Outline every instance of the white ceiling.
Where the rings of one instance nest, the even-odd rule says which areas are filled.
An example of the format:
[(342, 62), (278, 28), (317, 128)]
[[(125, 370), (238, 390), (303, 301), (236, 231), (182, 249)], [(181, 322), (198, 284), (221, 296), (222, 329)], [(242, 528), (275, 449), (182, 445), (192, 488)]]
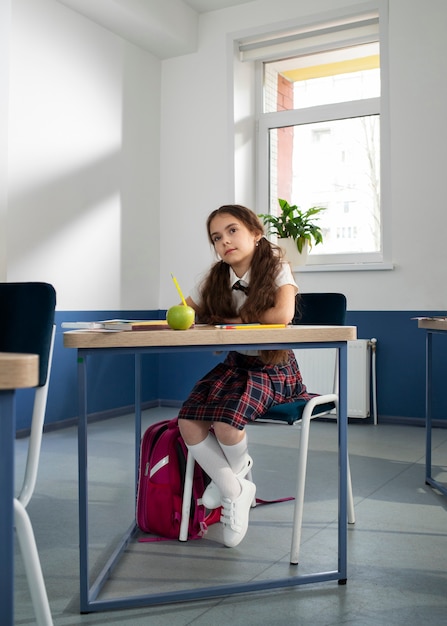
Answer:
[(244, 4), (254, 0), (168, 0), (168, 2), (159, 0), (58, 0), (59, 2), (118, 35), (150, 52), (159, 58), (164, 59), (194, 52), (197, 46), (198, 14)]

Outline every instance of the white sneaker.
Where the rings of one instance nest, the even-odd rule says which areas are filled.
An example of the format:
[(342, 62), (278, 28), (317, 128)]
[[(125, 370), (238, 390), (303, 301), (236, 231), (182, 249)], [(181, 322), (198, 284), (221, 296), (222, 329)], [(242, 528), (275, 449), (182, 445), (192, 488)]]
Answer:
[(245, 479), (238, 479), (241, 485), (242, 491), (236, 500), (230, 500), (230, 498), (222, 498), (221, 502), (222, 506), (221, 521), (223, 525), (223, 537), (224, 545), (228, 547), (235, 547), (241, 542), (247, 532), (249, 520), (249, 512), (256, 493), (256, 487), (254, 483)]
[[(202, 502), (205, 507), (210, 510), (213, 510), (221, 506), (221, 502), (222, 496), (220, 491), (216, 484), (212, 480), (206, 488), (202, 496)], [(253, 463), (252, 457), (248, 456), (246, 463), (244, 467), (236, 476), (238, 478), (244, 478), (252, 467)]]

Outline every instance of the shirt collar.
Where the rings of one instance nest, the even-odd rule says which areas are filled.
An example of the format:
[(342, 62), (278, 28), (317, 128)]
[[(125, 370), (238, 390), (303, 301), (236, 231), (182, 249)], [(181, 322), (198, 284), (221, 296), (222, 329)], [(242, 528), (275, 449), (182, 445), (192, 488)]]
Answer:
[(250, 269), (240, 278), (238, 277), (230, 266), (229, 270), (230, 272), (229, 279), (230, 277), (230, 287), (231, 287), (238, 281), (240, 281), (244, 286), (248, 287), (250, 282)]

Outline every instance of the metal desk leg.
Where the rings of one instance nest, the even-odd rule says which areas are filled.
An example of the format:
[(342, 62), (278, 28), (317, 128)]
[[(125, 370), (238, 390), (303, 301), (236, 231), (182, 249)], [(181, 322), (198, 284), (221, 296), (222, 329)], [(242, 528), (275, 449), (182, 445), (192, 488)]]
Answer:
[(88, 611), (89, 595), (88, 525), (88, 485), (87, 462), (87, 396), (86, 377), (87, 357), (78, 352), (78, 405), (79, 409), (78, 426), (78, 443), (79, 501), (79, 530), (80, 552), (80, 609), (81, 613)]
[(137, 493), (137, 489), (139, 476), (139, 462), (140, 452), (141, 430), (141, 364), (142, 358), (141, 354), (137, 353), (135, 355), (135, 493)]
[(430, 484), (428, 479), (431, 479), (431, 455), (432, 433), (432, 333), (428, 332), (426, 334), (426, 475), (426, 484)]
[(338, 528), (338, 566), (340, 577), (337, 584), (346, 584), (347, 576), (347, 466), (348, 453), (347, 438), (347, 414), (348, 410), (347, 403), (347, 344), (346, 342), (339, 347), (339, 396), (338, 433), (339, 455), (339, 505)]
[(436, 489), (446, 496), (447, 496), (447, 487), (432, 477), (432, 411), (433, 375), (432, 350), (433, 332), (427, 331), (426, 338), (426, 458), (425, 483)]
[(12, 626), (14, 622), (14, 514), (13, 509), (14, 487), (14, 451), (15, 429), (15, 391), (0, 391), (0, 491), (2, 502), (0, 509), (0, 603), (2, 618), (2, 623), (6, 626)]

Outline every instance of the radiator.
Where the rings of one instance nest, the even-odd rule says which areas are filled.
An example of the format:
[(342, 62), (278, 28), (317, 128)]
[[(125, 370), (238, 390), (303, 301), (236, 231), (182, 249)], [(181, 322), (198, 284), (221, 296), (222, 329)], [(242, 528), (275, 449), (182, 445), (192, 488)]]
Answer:
[[(376, 346), (369, 340), (363, 339), (348, 342), (348, 417), (359, 418), (368, 418), (371, 414), (371, 345)], [(322, 349), (314, 350), (298, 349), (294, 351), (303, 377), (303, 381), (310, 392), (319, 394), (332, 393), (337, 389), (336, 349)]]

